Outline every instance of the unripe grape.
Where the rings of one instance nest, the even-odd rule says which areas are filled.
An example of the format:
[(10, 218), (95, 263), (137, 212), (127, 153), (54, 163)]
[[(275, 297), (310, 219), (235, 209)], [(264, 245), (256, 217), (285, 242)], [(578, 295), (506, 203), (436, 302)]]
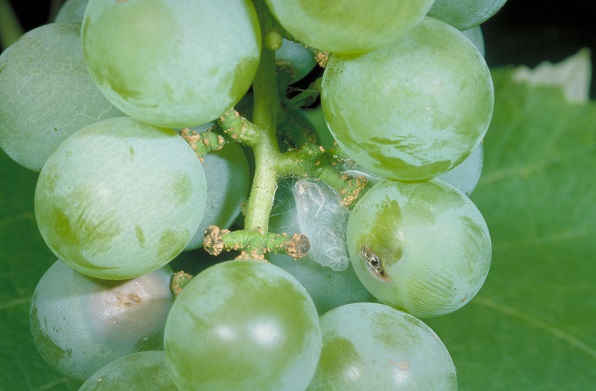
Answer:
[(373, 2), (365, 0), (337, 0), (333, 1), (305, 0), (299, 1), (267, 0), (267, 4), (281, 25), (297, 39), (314, 48), (335, 53), (354, 54), (371, 51), (389, 43), (402, 34), (414, 27), (424, 16), (431, 7), (433, 0), (377, 0)]
[(492, 116), (494, 100), (493, 84), (488, 66), (476, 47), (457, 29), (439, 20), (428, 17), (412, 30), (389, 45), (357, 57), (332, 56), (323, 75), (321, 100), (325, 117), (331, 132), (338, 143), (352, 159), (371, 172), (382, 177), (405, 181), (425, 180), (440, 175), (461, 163), (481, 141), (487, 131)]
[(427, 15), (440, 19), (461, 30), (467, 30), (482, 23), (494, 15), (506, 2), (506, 0), (435, 0)]
[(457, 379), (454, 364), (445, 346), (436, 334), (423, 322), (411, 315), (384, 305), (372, 303), (353, 303), (330, 310), (319, 319), (323, 336), (323, 350), (315, 376), (307, 391), (358, 391), (367, 390), (390, 391), (421, 391), (425, 390), (450, 391), (457, 391)]
[(251, 85), (259, 63), (261, 42), (260, 31), (255, 10), (250, 0), (180, 0), (173, 2), (165, 0), (137, 0), (117, 1), (91, 0), (87, 6), (83, 20), (82, 34), (84, 55), (91, 75), (100, 89), (113, 104), (125, 113), (146, 123), (164, 127), (179, 128), (197, 126), (215, 119), (241, 99)]
[(172, 372), (174, 381), (180, 390), (225, 391), (257, 390), (262, 391), (301, 391), (305, 389), (313, 375), (318, 361), (321, 348), (321, 339), (316, 308), (305, 290), (294, 277), (277, 266), (261, 261), (248, 260), (223, 262), (203, 270), (188, 283), (177, 298), (167, 319), (164, 342), (167, 362)]
[(30, 30), (0, 55), (0, 147), (15, 161), (25, 167), (34, 171), (40, 171), (47, 159), (68, 136), (85, 126), (100, 120), (124, 115), (102, 95), (89, 75), (83, 56), (79, 23), (52, 23)]
[(128, 279), (147, 273), (166, 264), (182, 251), (195, 233), (204, 213), (207, 194), (205, 175), (198, 159), (191, 147), (172, 130), (144, 125), (126, 116), (95, 123), (71, 135), (47, 161), (39, 176), (35, 194), (35, 215), (42, 236), (55, 255), (81, 273), (97, 278), (112, 279)]
[(38, 283), (33, 295), (30, 312), (31, 331), (36, 348), (49, 365), (71, 378), (84, 381), (96, 371), (112, 361), (125, 355), (138, 351), (162, 349), (163, 330), (173, 299), (169, 287), (172, 271), (168, 266), (131, 280), (123, 281), (108, 281), (91, 278), (74, 271), (61, 261), (57, 261), (48, 270)]
[(115, 360), (100, 369), (91, 376), (79, 389), (79, 391), (113, 391), (117, 390), (128, 391), (132, 391), (136, 390), (143, 391), (161, 390), (165, 391), (177, 389), (171, 377), (169, 369), (166, 364), (164, 351), (159, 350), (135, 352)]
[(468, 303), (482, 287), (489, 271), (492, 249), (488, 229), (481, 214), (471, 200), (454, 187), (437, 179), (427, 181), (408, 183), (386, 180), (377, 183), (358, 201), (349, 218), (347, 229), (347, 244), (353, 266), (363, 285), (382, 302), (408, 312), (417, 317), (433, 317), (453, 312)]

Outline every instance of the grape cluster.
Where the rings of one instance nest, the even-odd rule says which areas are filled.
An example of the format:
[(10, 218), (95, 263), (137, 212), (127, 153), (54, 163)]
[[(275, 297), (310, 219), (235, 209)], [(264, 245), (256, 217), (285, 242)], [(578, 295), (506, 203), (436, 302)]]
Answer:
[[(32, 337), (40, 354), (53, 368), (82, 384), (81, 390), (121, 389), (242, 390), (456, 390), (457, 378), (454, 363), (442, 341), (421, 319), (449, 314), (472, 300), (486, 280), (491, 260), (491, 242), (486, 222), (469, 197), (482, 170), (482, 141), (492, 118), (494, 96), (491, 76), (483, 55), (484, 46), (480, 24), (499, 10), (505, 0), (301, 1), (265, 0), (67, 0), (53, 22), (30, 31), (0, 55), (0, 146), (13, 160), (39, 174), (34, 200), (36, 219), (41, 235), (58, 260), (46, 272), (34, 292), (30, 313)], [(193, 254), (198, 264), (190, 276), (178, 261), (185, 254)]]

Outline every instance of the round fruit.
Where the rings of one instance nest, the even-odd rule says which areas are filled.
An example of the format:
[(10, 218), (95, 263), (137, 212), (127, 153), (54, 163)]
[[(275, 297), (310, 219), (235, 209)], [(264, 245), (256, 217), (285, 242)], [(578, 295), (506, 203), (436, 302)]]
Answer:
[(455, 368), (448, 351), (437, 335), (423, 322), (411, 315), (384, 305), (372, 303), (356, 303), (344, 305), (329, 311), (320, 318), (320, 324), (323, 335), (323, 349), (316, 373), (307, 391), (355, 391), (368, 390), (391, 391), (395, 390), (406, 391), (434, 390), (449, 391), (456, 391), (458, 386)]
[(453, 312), (471, 300), (483, 285), (489, 270), (491, 258), (491, 241), (486, 223), (477, 208), (462, 192), (440, 180), (434, 179), (428, 182), (404, 183), (388, 180), (380, 182), (371, 188), (356, 205), (349, 218), (347, 229), (347, 245), (354, 268), (363, 285), (382, 302), (410, 313), (417, 317), (431, 317)]
[(447, 171), (462, 162), (481, 141), (487, 130), (492, 116), (494, 96), (492, 81), (488, 66), (476, 47), (460, 31), (437, 19), (427, 18), (412, 30), (389, 45), (357, 57), (332, 56), (325, 70), (322, 83), (322, 107), (331, 132), (339, 144), (352, 159), (373, 173), (382, 177), (407, 181), (428, 179)]
[(167, 362), (172, 372), (174, 381), (180, 390), (217, 390), (236, 391), (253, 390), (272, 391), (276, 390), (293, 391), (304, 390), (314, 374), (321, 350), (321, 337), (316, 308), (305, 290), (293, 276), (276, 266), (262, 261), (226, 261), (206, 269), (194, 277), (184, 288), (172, 307), (166, 323), (164, 342)]
[(174, 2), (165, 0), (136, 0), (118, 1), (90, 0), (83, 19), (82, 34), (84, 55), (91, 75), (100, 89), (113, 104), (125, 113), (146, 123), (165, 127), (180, 128), (196, 126), (213, 120), (239, 101), (249, 88), (256, 73), (260, 57), (260, 30), (254, 8), (250, 0), (179, 0)]
[(40, 354), (49, 365), (70, 378), (84, 381), (96, 371), (113, 360), (134, 352), (159, 349), (163, 349), (163, 332), (167, 316), (173, 302), (173, 298), (169, 288), (172, 271), (168, 266), (129, 281), (107, 281), (90, 278), (73, 270), (61, 261), (57, 261), (46, 272), (37, 285), (32, 298), (30, 313), (30, 324), (34, 343)]
[(56, 256), (81, 273), (102, 279), (128, 279), (147, 273), (166, 264), (182, 251), (193, 236), (203, 217), (207, 195), (205, 175), (198, 159), (189, 145), (172, 130), (145, 125), (125, 116), (95, 123), (69, 136), (47, 161), (39, 176), (35, 194), (35, 214), (42, 237)]
[(331, 1), (309, 0), (294, 1), (274, 0), (266, 0), (269, 7), (281, 25), (298, 40), (317, 49), (334, 53), (353, 54), (368, 52), (389, 43), (419, 23), (430, 8), (434, 0), (377, 0), (373, 2), (365, 0), (337, 0)]

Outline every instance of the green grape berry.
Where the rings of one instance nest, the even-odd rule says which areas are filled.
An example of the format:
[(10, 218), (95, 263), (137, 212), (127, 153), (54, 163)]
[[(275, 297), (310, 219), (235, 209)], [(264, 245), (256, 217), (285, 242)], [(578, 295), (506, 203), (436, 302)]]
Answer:
[(506, 0), (435, 0), (428, 13), (428, 15), (442, 20), (463, 31), (469, 29), (482, 23), (494, 15), (506, 2)]
[(81, 23), (89, 0), (66, 0), (62, 5), (58, 11), (54, 20), (56, 22), (62, 23), (63, 22), (70, 22)]
[(462, 32), (478, 49), (480, 54), (484, 57), (485, 55), (485, 49), (484, 36), (482, 30), (480, 26), (476, 26), (469, 29), (463, 30)]
[(126, 114), (143, 122), (163, 127), (180, 128), (196, 126), (213, 120), (239, 101), (249, 88), (255, 76), (260, 57), (260, 29), (254, 8), (250, 0), (180, 0), (175, 2), (163, 0), (139, 0), (117, 1), (91, 0), (87, 6), (83, 20), (82, 33), (84, 55), (91, 75), (100, 89), (112, 103)]
[(491, 258), (491, 241), (486, 223), (477, 208), (460, 190), (437, 179), (428, 181), (409, 183), (385, 180), (374, 185), (357, 203), (350, 216), (347, 228), (347, 245), (354, 268), (363, 285), (381, 302), (403, 310), (417, 317), (434, 317), (455, 311), (470, 301), (481, 288), (488, 274)]
[(252, 261), (230, 261), (219, 263), (204, 270), (193, 278), (184, 288), (172, 307), (166, 323), (164, 342), (167, 362), (172, 372), (174, 381), (180, 390), (220, 390), (233, 391), (238, 390), (283, 391), (304, 390), (314, 374), (321, 349), (321, 337), (316, 309), (310, 297), (296, 279), (277, 266), (264, 262)]
[(267, 4), (281, 25), (298, 40), (317, 49), (334, 53), (351, 54), (367, 52), (387, 44), (419, 23), (432, 5), (433, 0), (403, 0), (397, 1), (387, 0), (370, 2), (365, 0), (345, 0), (333, 1), (303, 0), (299, 1), (267, 0)]
[(78, 391), (113, 391), (118, 390), (127, 391), (176, 390), (176, 387), (172, 380), (170, 372), (165, 360), (165, 353), (161, 350), (154, 350), (132, 353), (115, 360), (101, 368), (85, 381)]
[(302, 79), (315, 68), (317, 64), (313, 54), (308, 48), (296, 42), (285, 39), (282, 39), (282, 44), (280, 48), (276, 50), (275, 55), (277, 67), (289, 69), (291, 73), (290, 78), (290, 83), (293, 83)]
[(83, 127), (100, 120), (123, 115), (100, 92), (89, 75), (83, 57), (79, 23), (50, 23), (29, 31), (0, 55), (0, 147), (15, 161), (25, 167), (34, 171), (40, 171), (45, 162), (63, 140), (76, 131)]
[(195, 233), (204, 213), (207, 194), (205, 175), (198, 159), (189, 145), (172, 130), (145, 125), (127, 117), (120, 117), (94, 123), (71, 135), (47, 161), (39, 176), (34, 199), (36, 220), (43, 238), (56, 256), (81, 273), (102, 279), (125, 279), (137, 277), (165, 265), (183, 250)]
[(248, 160), (245, 153), (240, 145), (236, 143), (229, 143), (219, 150), (211, 152), (204, 156), (202, 164), (205, 174), (208, 192), (205, 214), (194, 236), (184, 249), (191, 250), (202, 247), (205, 230), (211, 225), (215, 225), (222, 229), (229, 229), (241, 212), (241, 203), (248, 197), (249, 183), (249, 169)]
[(49, 365), (63, 374), (77, 380), (84, 381), (103, 366), (118, 358), (134, 352), (149, 350), (163, 349), (163, 332), (167, 316), (173, 301), (169, 287), (172, 271), (168, 266), (129, 281), (107, 281), (90, 278), (73, 270), (61, 261), (57, 261), (46, 272), (36, 286), (31, 302), (30, 319), (31, 330), (36, 348)]
[(476, 187), (481, 176), (484, 160), (484, 151), (483, 144), (479, 144), (464, 161), (454, 168), (449, 171), (438, 176), (435, 178), (445, 182), (455, 187), (468, 196), (473, 192)]
[[(34, 196), (35, 218), (42, 238), (58, 260), (41, 278), (32, 296), (29, 318), (35, 348), (52, 369), (82, 385), (79, 391), (100, 390), (282, 391), (457, 390), (456, 368), (443, 342), (421, 319), (456, 312), (477, 295), (487, 277), (491, 262), (491, 237), (481, 213), (468, 197), (478, 182), (483, 162), (482, 142), (493, 114), (494, 91), (479, 24), (499, 9), (507, 0), (333, 0), (66, 0), (52, 23), (29, 32), (0, 55), (0, 147), (16, 162), (39, 173)], [(212, 127), (208, 138), (174, 130)], [(222, 251), (240, 252), (236, 260), (218, 257)], [(212, 225), (203, 251), (187, 251), (201, 247), (206, 229)]]
[(323, 77), (321, 97), (325, 118), (334, 137), (351, 158), (376, 175), (397, 180), (411, 181), (428, 179), (447, 171), (462, 162), (481, 141), (487, 131), (493, 111), (494, 95), (492, 80), (486, 63), (476, 47), (458, 30), (437, 19), (427, 18), (412, 30), (389, 45), (358, 57), (331, 56)]
[(411, 391), (431, 390), (456, 391), (458, 386), (455, 368), (448, 351), (437, 335), (423, 322), (411, 315), (382, 304), (370, 303), (356, 303), (345, 305), (334, 309), (321, 316), (320, 322), (323, 338), (323, 349), (316, 373), (307, 391), (358, 391), (367, 390), (390, 391), (396, 390)]

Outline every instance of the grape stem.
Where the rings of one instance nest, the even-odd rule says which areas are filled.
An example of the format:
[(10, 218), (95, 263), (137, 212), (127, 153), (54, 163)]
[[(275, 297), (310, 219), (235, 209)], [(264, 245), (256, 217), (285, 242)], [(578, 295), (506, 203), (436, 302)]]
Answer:
[[(342, 164), (346, 158), (340, 149), (326, 150), (313, 142), (299, 124), (290, 123), (289, 128), (297, 127), (295, 132), (286, 135), (291, 144), (298, 146), (281, 153), (277, 136), (278, 119), (287, 125), (293, 119), (285, 117), (280, 98), (280, 86), (278, 82), (274, 51), (265, 42), (275, 24), (263, 0), (254, 1), (260, 23), (263, 39), (260, 63), (252, 87), (254, 99), (252, 122), (243, 117), (232, 107), (217, 120), (217, 128), (198, 134), (185, 129), (180, 134), (192, 147), (199, 158), (211, 151), (219, 149), (229, 142), (240, 142), (252, 148), (255, 162), (255, 172), (249, 198), (244, 208), (244, 229), (232, 231), (212, 226), (206, 230), (203, 245), (204, 249), (212, 255), (217, 255), (224, 251), (242, 251), (236, 259), (264, 259), (267, 253), (287, 254), (297, 259), (307, 255), (310, 245), (305, 235), (291, 235), (268, 233), (270, 216), (279, 178), (289, 176), (320, 179), (338, 191), (344, 206), (351, 207), (370, 185), (365, 177), (354, 178), (346, 174)], [(313, 85), (313, 89), (289, 102), (296, 104), (309, 98), (320, 90), (320, 79)]]
[[(277, 113), (280, 106), (277, 90), (275, 59), (275, 54), (263, 44), (261, 58), (253, 84), (254, 103), (253, 112), (253, 122), (256, 126), (255, 138), (250, 146), (253, 150), (255, 161), (255, 174), (245, 214), (245, 222), (244, 229), (249, 230), (260, 229), (267, 231), (279, 174), (276, 169), (276, 163), (280, 158), (280, 153), (276, 135), (277, 123)], [(262, 10), (258, 10), (262, 26), (264, 16)]]
[[(283, 153), (276, 153), (268, 158), (267, 162), (271, 165), (270, 171), (275, 178), (291, 176), (317, 179), (321, 180), (338, 191), (343, 206), (351, 208), (369, 186), (369, 182), (364, 176), (358, 177), (352, 177), (348, 175), (341, 169), (341, 165), (346, 159), (340, 149), (325, 150), (322, 146), (310, 142), (303, 129), (298, 128), (299, 133), (293, 139), (301, 148), (293, 148)], [(259, 134), (258, 127), (240, 115), (235, 109), (230, 109), (218, 120), (218, 124), (223, 131), (223, 135), (211, 129), (201, 133), (196, 133), (184, 128), (180, 134), (191, 146), (199, 158), (211, 151), (219, 150), (227, 143), (231, 141), (241, 142), (254, 148), (258, 143), (259, 138), (255, 137)], [(261, 228), (259, 225), (252, 228)], [(267, 214), (271, 213), (269, 208)]]
[(223, 230), (216, 226), (212, 225), (205, 232), (205, 237), (203, 243), (203, 248), (210, 254), (216, 256), (225, 251), (241, 251), (241, 254), (235, 259), (257, 259), (264, 260), (266, 253), (286, 254), (295, 259), (301, 258), (307, 254), (310, 248), (309, 242), (306, 236), (301, 234), (297, 234), (290, 236), (286, 234), (277, 234), (264, 231), (258, 228), (253, 230), (242, 230), (230, 231), (226, 229)]
[(227, 142), (222, 135), (210, 129), (201, 133), (197, 133), (186, 128), (179, 133), (182, 138), (184, 138), (191, 147), (202, 162), (204, 157), (208, 152), (220, 150)]
[(341, 198), (341, 204), (350, 209), (370, 185), (365, 176), (359, 177), (352, 177), (344, 172), (339, 167), (343, 160), (334, 150), (326, 150), (321, 146), (313, 144), (305, 144), (301, 149), (292, 149), (284, 153), (278, 161), (278, 171), (281, 176), (288, 176), (292, 175), (300, 177), (319, 179), (338, 191)]

